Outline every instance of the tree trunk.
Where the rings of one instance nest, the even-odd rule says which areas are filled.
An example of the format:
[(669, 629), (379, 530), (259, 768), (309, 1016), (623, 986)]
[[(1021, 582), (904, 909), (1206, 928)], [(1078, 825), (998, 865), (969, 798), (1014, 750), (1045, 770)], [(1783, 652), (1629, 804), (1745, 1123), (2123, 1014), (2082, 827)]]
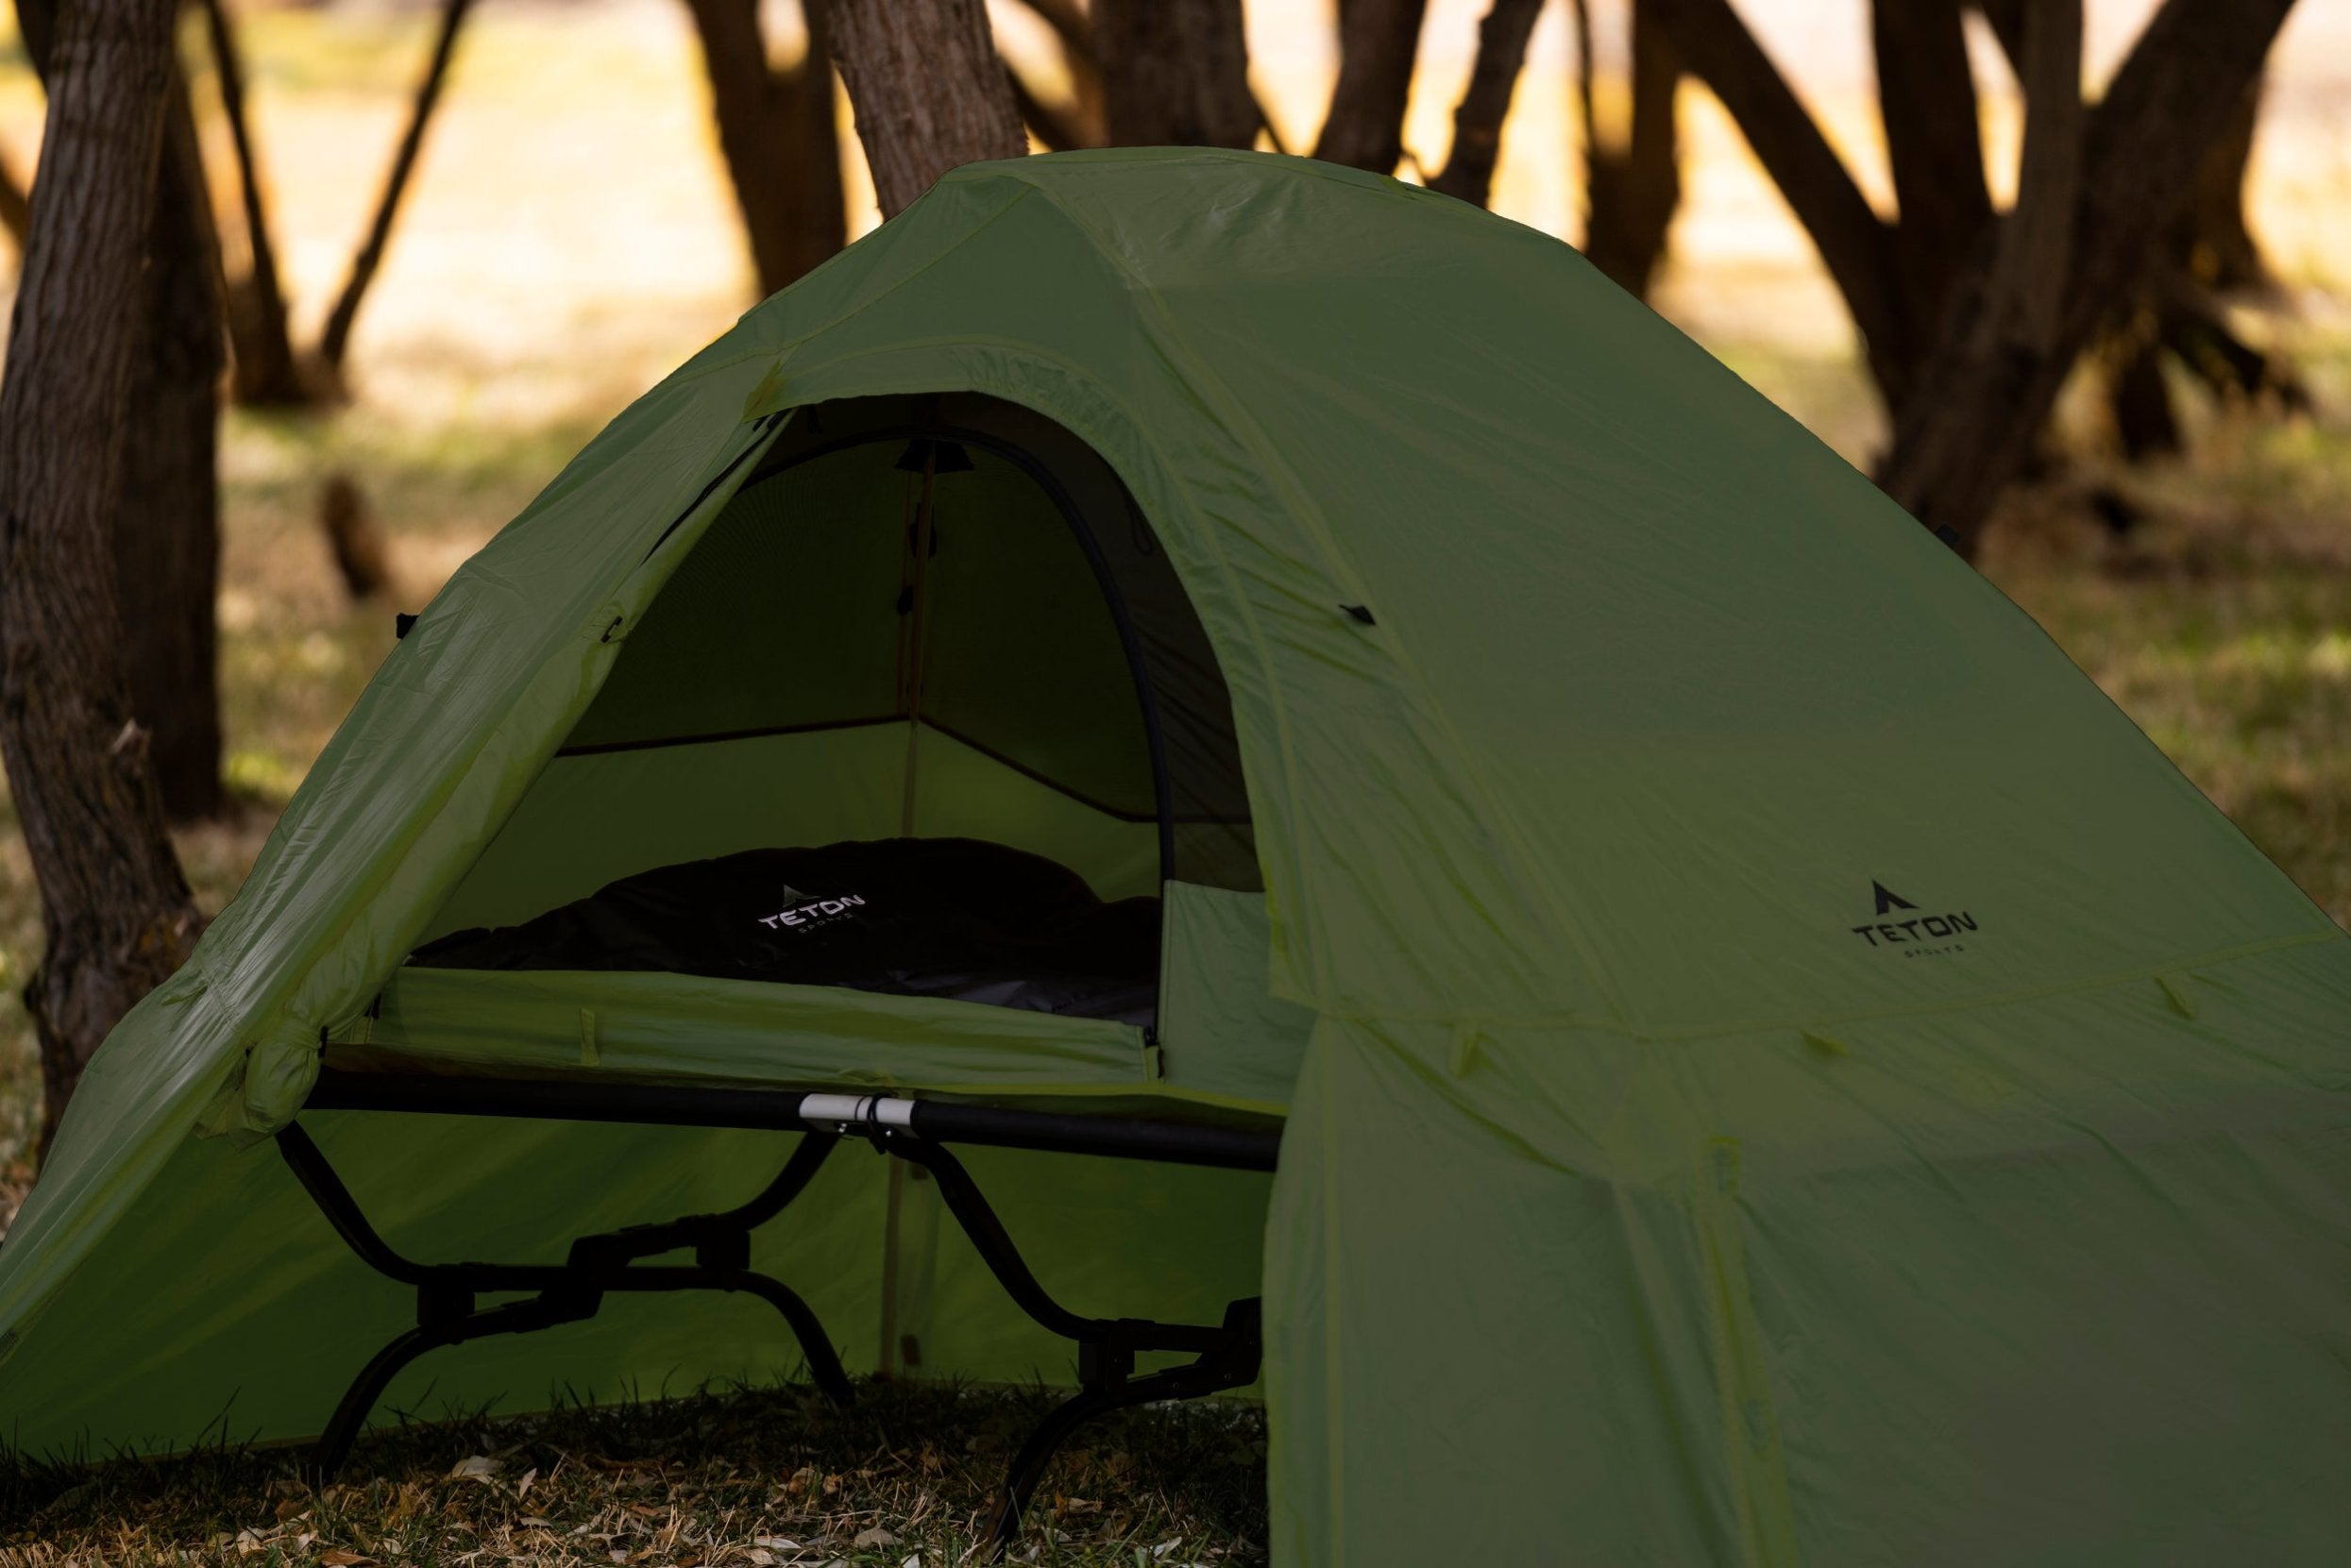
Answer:
[(1543, 8), (1543, 0), (1494, 0), (1480, 24), (1479, 48), (1470, 78), (1455, 112), (1452, 141), (1445, 166), (1429, 183), (1437, 191), (1482, 207), (1489, 202), (1502, 129), (1523, 67), (1530, 38)]
[(1872, 0), (1871, 16), (1880, 110), (1899, 210), (1893, 239), (1910, 343), (1922, 346), (1932, 342), (1949, 304), (1952, 286), (1974, 247), (1989, 229), (1994, 212), (1985, 176), (1977, 99), (1967, 53), (1959, 0)]
[(1203, 145), (1246, 148), (1253, 145), (1261, 117), (1247, 80), (1247, 45), (1241, 0), (1092, 0), (1093, 55), (1103, 76), (1108, 144), (1123, 146)]
[(944, 173), (966, 162), (1023, 156), (1026, 143), (1005, 68), (995, 51), (983, 0), (825, 0), (836, 55), (850, 93), (881, 209), (887, 218), (905, 209)]
[(1622, 143), (1611, 143), (1600, 132), (1594, 98), (1593, 45), (1587, 0), (1575, 0), (1574, 10), (1579, 44), (1579, 89), (1584, 122), (1587, 204), (1584, 250), (1588, 260), (1626, 290), (1645, 299), (1666, 254), (1671, 222), (1681, 201), (1677, 103), (1682, 68), (1680, 54), (1642, 0), (1631, 0), (1631, 119)]
[(806, 7), (807, 49), (800, 64), (789, 69), (770, 68), (756, 0), (685, 0), (700, 40), (720, 144), (748, 237), (762, 296), (779, 291), (839, 250), (847, 242), (847, 221), (834, 110), (832, 64), (821, 7)]
[(444, 0), (440, 29), (425, 73), (416, 89), (410, 120), (395, 156), (367, 235), (355, 256), (345, 285), (322, 329), (319, 356), (329, 370), (340, 375), (356, 315), (378, 270), (432, 113), (439, 100), (452, 55), (472, 0)]
[[(119, 0), (108, 5), (69, 4), (44, 44), (49, 98), (41, 180), (0, 391), (0, 749), (42, 903), (45, 954), (25, 995), (39, 1037), (46, 1093), (43, 1150), (90, 1056), (127, 1009), (185, 959), (199, 921), (167, 835), (144, 736), (129, 717), (108, 535), (120, 487), (141, 329), (142, 270), (172, 63), (174, 0)], [(27, 1), (27, 34), (48, 33), (46, 7)]]
[(316, 388), (302, 375), (292, 342), (285, 294), (278, 270), (264, 191), (245, 102), (243, 64), (232, 26), (221, 0), (204, 0), (208, 30), (223, 107), (236, 154), (249, 271), (228, 289), (227, 316), (234, 349), (233, 390), (236, 400), (245, 406), (298, 407), (317, 402)]
[[(1897, 434), (1882, 482), (1915, 516), (1970, 552), (1990, 508), (2046, 420), (2067, 370), (2146, 264), (2148, 254), (2185, 201), (2194, 176), (2257, 77), (2292, 0), (2166, 0), (2126, 59), (2082, 131), (2072, 199), (2062, 201), (2062, 170), (2021, 193), (1976, 281), (1965, 286)], [(2039, 0), (2028, 9), (2025, 44), (2028, 110), (2025, 181), (2034, 181), (2033, 117), (2064, 112), (2063, 94), (2035, 94), (2036, 28), (2060, 49), (2065, 6)], [(2054, 289), (2031, 278), (2061, 242), (2071, 254)]]
[(133, 431), (123, 451), (123, 482), (110, 528), (124, 663), (131, 713), (148, 734), (149, 764), (169, 819), (185, 821), (215, 817), (223, 807), (215, 609), (219, 570), (219, 515), (216, 457), (224, 351), (216, 235), (185, 86), (175, 79), (169, 99), (147, 242), (142, 340), (133, 371)]
[(2241, 99), (2222, 137), (2200, 165), (2173, 244), (2197, 281), (2217, 292), (2270, 288), (2275, 280), (2245, 219), (2244, 191), (2260, 110), (2261, 84), (2258, 78)]
[(1393, 173), (1403, 155), (1402, 135), (1428, 0), (1339, 0), (1338, 14), (1341, 64), (1328, 110), (1312, 156), (1383, 175)]

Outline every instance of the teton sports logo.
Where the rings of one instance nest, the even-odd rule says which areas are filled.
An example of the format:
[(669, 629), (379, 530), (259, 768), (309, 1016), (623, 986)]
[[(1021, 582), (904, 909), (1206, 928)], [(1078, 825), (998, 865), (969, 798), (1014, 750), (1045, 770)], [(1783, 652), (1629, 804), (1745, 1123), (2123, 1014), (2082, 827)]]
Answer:
[(1917, 911), (1920, 906), (1873, 880), (1871, 885), (1876, 920), (1849, 928), (1852, 934), (1862, 936), (1869, 946), (1901, 950), (1905, 957), (1941, 956), (1966, 951), (1963, 937), (1979, 930), (1975, 917), (1964, 910), (1890, 919), (1901, 911)]
[(854, 908), (863, 907), (867, 902), (862, 895), (844, 894), (837, 898), (810, 900), (799, 890), (787, 885), (781, 889), (781, 897), (794, 902), (773, 914), (757, 917), (757, 922), (771, 930), (799, 927), (837, 917)]

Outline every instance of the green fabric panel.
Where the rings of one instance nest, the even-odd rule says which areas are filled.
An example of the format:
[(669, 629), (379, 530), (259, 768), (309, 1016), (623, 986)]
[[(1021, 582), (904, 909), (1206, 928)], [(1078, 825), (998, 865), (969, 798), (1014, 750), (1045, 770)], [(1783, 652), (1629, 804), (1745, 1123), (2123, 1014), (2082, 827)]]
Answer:
[[(2174, 978), (2195, 1019), (2147, 977), (1992, 1005), (1667, 1044), (1501, 1024), (1480, 1027), (1466, 1073), (1450, 1029), (1328, 1023), (1309, 1048), (1266, 1253), (1277, 1561), (1539, 1560), (1562, 1539), (1602, 1562), (2114, 1562), (2232, 1560), (2251, 1540), (2283, 1561), (2326, 1561), (2351, 1524), (2333, 1473), (2351, 1445), (2351, 1408), (2339, 1395), (2351, 1250), (2351, 1135), (2313, 1081), (2339, 1079), (2351, 946), (2336, 940), (2190, 968)], [(1537, 1454), (1548, 1490), (1525, 1495)], [(1379, 1224), (1333, 1223), (1362, 1206)]]
[(447, 1070), (556, 1073), (584, 1068), (632, 1078), (733, 1080), (865, 1091), (881, 1087), (1034, 1094), (1065, 1087), (1142, 1088), (1146, 1073), (1142, 1033), (1131, 1025), (932, 998), (660, 973), (469, 970), (408, 967), (389, 978), (376, 1017), (357, 1017), (335, 1034), (336, 1043), (370, 1048)]
[(1163, 954), (1159, 1029), (1165, 1077), (1171, 1085), (1279, 1113), (1289, 1103), (1314, 1015), (1271, 995), (1268, 980), (1269, 935), (1263, 898), (1256, 895), (1171, 882), (1166, 887), (1162, 931)]
[[(143, 1451), (315, 1432), (369, 1354), (414, 1320), (414, 1292), (362, 1265), (340, 1242), (271, 1145), (239, 1149), (221, 1139), (187, 1140), (111, 1245), (72, 1278), (5, 1367), (10, 1442), (31, 1453), (69, 1453), (93, 1438)], [(418, 1260), (559, 1261), (570, 1237), (739, 1204), (774, 1174), (795, 1140), (787, 1136), (449, 1118), (313, 1115), (303, 1120), (385, 1239)], [(795, 1374), (803, 1359), (786, 1325), (765, 1305), (712, 1292), (613, 1298), (594, 1320), (533, 1335), (499, 1338), (430, 1354), (396, 1381), (375, 1421), (492, 1408), (512, 1413), (576, 1398), (618, 1399), (738, 1378), (766, 1383)], [(856, 1148), (838, 1149), (788, 1215), (755, 1234), (753, 1265), (793, 1285), (819, 1314), (853, 1373), (875, 1369), (883, 1230), (882, 1163)]]
[(921, 837), (978, 837), (1043, 854), (1080, 873), (1106, 901), (1159, 892), (1159, 857), (1156, 824), (1105, 815), (1069, 796), (968, 749), (955, 739), (926, 726), (919, 732), (914, 831)]
[(1114, 814), (1156, 818), (1150, 751), (1134, 674), (1102, 586), (1065, 519), (1031, 477), (1001, 457), (974, 447), (970, 470), (938, 474), (932, 525), (936, 547), (920, 587), (924, 667), (921, 703), (924, 717)]
[(629, 635), (609, 679), (565, 742), (567, 748), (870, 719), (899, 714), (900, 618), (897, 611), (905, 529), (920, 479), (893, 469), (894, 448), (867, 446), (815, 459), (778, 476), (749, 483), (706, 531)]
[[(468, 927), (514, 924), (639, 870), (754, 848), (802, 846), (898, 835), (905, 825), (905, 728), (894, 724), (562, 757), (550, 761), (496, 837), (425, 928), (428, 937)], [(1107, 899), (1156, 891), (1158, 854), (1154, 827), (1109, 818), (933, 730), (920, 735), (916, 831), (925, 836), (975, 835), (1046, 855), (1080, 873)]]

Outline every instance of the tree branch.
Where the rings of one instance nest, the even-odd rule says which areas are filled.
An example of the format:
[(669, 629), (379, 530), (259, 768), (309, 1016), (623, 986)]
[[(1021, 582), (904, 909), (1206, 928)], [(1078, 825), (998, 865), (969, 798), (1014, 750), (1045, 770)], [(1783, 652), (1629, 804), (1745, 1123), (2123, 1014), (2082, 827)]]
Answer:
[(298, 407), (314, 401), (313, 390), (300, 375), (288, 324), (287, 300), (278, 269), (262, 181), (245, 107), (243, 65), (234, 32), (220, 0), (202, 0), (209, 40), (224, 112), (235, 152), (248, 261), (248, 276), (230, 291), (227, 313), (234, 349), (233, 382), (237, 402), (250, 406)]
[(1088, 128), (1081, 124), (1081, 110), (1075, 106), (1057, 105), (1045, 100), (1007, 59), (1003, 64), (1023, 124), (1050, 151), (1067, 151), (1101, 144), (1099, 139), (1089, 135)]
[(1631, 22), (1631, 118), (1622, 145), (1611, 145), (1602, 135), (1594, 105), (1588, 6), (1577, 0), (1580, 95), (1584, 101), (1587, 178), (1584, 250), (1588, 260), (1629, 292), (1644, 298), (1664, 258), (1672, 219), (1681, 200), (1677, 101), (1682, 64), (1678, 51), (1641, 0), (1632, 0)]
[(1992, 208), (1985, 175), (1975, 88), (1970, 69), (1959, 0), (1873, 0), (1871, 15), (1880, 110), (1899, 208), (1896, 234), (1903, 260), (1898, 270), (1918, 340), (1927, 340), (1941, 318), (1952, 284), (1972, 248), (1992, 223)]
[(1470, 77), (1454, 116), (1453, 137), (1445, 167), (1430, 182), (1432, 189), (1483, 207), (1489, 201), (1502, 128), (1524, 64), (1529, 42), (1544, 0), (1494, 0), (1480, 24), (1479, 49)]
[(1077, 0), (1022, 0), (1023, 5), (1052, 29), (1062, 55), (1075, 106), (1072, 122), (1084, 140), (1076, 145), (1101, 145), (1104, 133), (1104, 88), (1093, 43), (1091, 20)]
[(410, 120), (397, 149), (366, 237), (353, 262), (344, 288), (327, 320), (320, 341), (320, 357), (330, 368), (341, 369), (357, 312), (378, 269), (431, 118), (438, 102), (460, 31), (473, 0), (444, 0), (440, 29), (425, 73), (416, 90)]
[(1806, 231), (1843, 296), (1863, 338), (1874, 379), (1890, 402), (1899, 403), (1909, 378), (1911, 337), (1893, 280), (1890, 234), (1805, 109), (1728, 0), (1641, 0), (1674, 41), (1687, 67), (1722, 103)]
[(1342, 0), (1337, 8), (1341, 65), (1313, 157), (1381, 174), (1392, 173), (1402, 157), (1402, 132), (1428, 0)]

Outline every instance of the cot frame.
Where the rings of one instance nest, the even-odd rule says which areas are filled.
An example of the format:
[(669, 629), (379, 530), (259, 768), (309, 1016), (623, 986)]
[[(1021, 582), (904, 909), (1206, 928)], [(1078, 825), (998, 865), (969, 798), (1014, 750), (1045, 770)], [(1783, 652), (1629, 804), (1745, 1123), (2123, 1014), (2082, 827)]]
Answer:
[[(339, 1237), (364, 1263), (416, 1291), (415, 1323), (381, 1346), (349, 1383), (308, 1459), (310, 1476), (322, 1485), (339, 1470), (393, 1376), (429, 1351), (495, 1335), (533, 1332), (594, 1317), (607, 1293), (712, 1290), (752, 1293), (776, 1308), (797, 1340), (815, 1385), (839, 1406), (853, 1402), (854, 1391), (818, 1317), (789, 1286), (751, 1267), (751, 1234), (790, 1206), (844, 1138), (863, 1138), (878, 1151), (924, 1168), (938, 1183), (947, 1207), (1015, 1305), (1039, 1324), (1076, 1344), (1080, 1391), (1041, 1418), (1007, 1467), (989, 1535), (999, 1554), (1019, 1536), (1023, 1513), (1056, 1450), (1082, 1423), (1119, 1408), (1214, 1394), (1256, 1380), (1261, 1357), (1259, 1298), (1232, 1301), (1216, 1326), (1088, 1317), (1067, 1310), (1040, 1285), (950, 1142), (1272, 1172), (1279, 1132), (1146, 1119), (1009, 1109), (956, 1102), (756, 1087), (365, 1072), (324, 1068), (303, 1108), (307, 1111), (455, 1115), (788, 1132), (802, 1135), (775, 1177), (737, 1206), (575, 1238), (562, 1264), (414, 1261), (386, 1243), (297, 1117), (276, 1136), (280, 1155)], [(1135, 1359), (1145, 1351), (1191, 1354), (1189, 1363), (1138, 1374)], [(480, 1295), (519, 1293), (528, 1298), (483, 1307)], [(646, 1261), (690, 1249), (692, 1264)]]

